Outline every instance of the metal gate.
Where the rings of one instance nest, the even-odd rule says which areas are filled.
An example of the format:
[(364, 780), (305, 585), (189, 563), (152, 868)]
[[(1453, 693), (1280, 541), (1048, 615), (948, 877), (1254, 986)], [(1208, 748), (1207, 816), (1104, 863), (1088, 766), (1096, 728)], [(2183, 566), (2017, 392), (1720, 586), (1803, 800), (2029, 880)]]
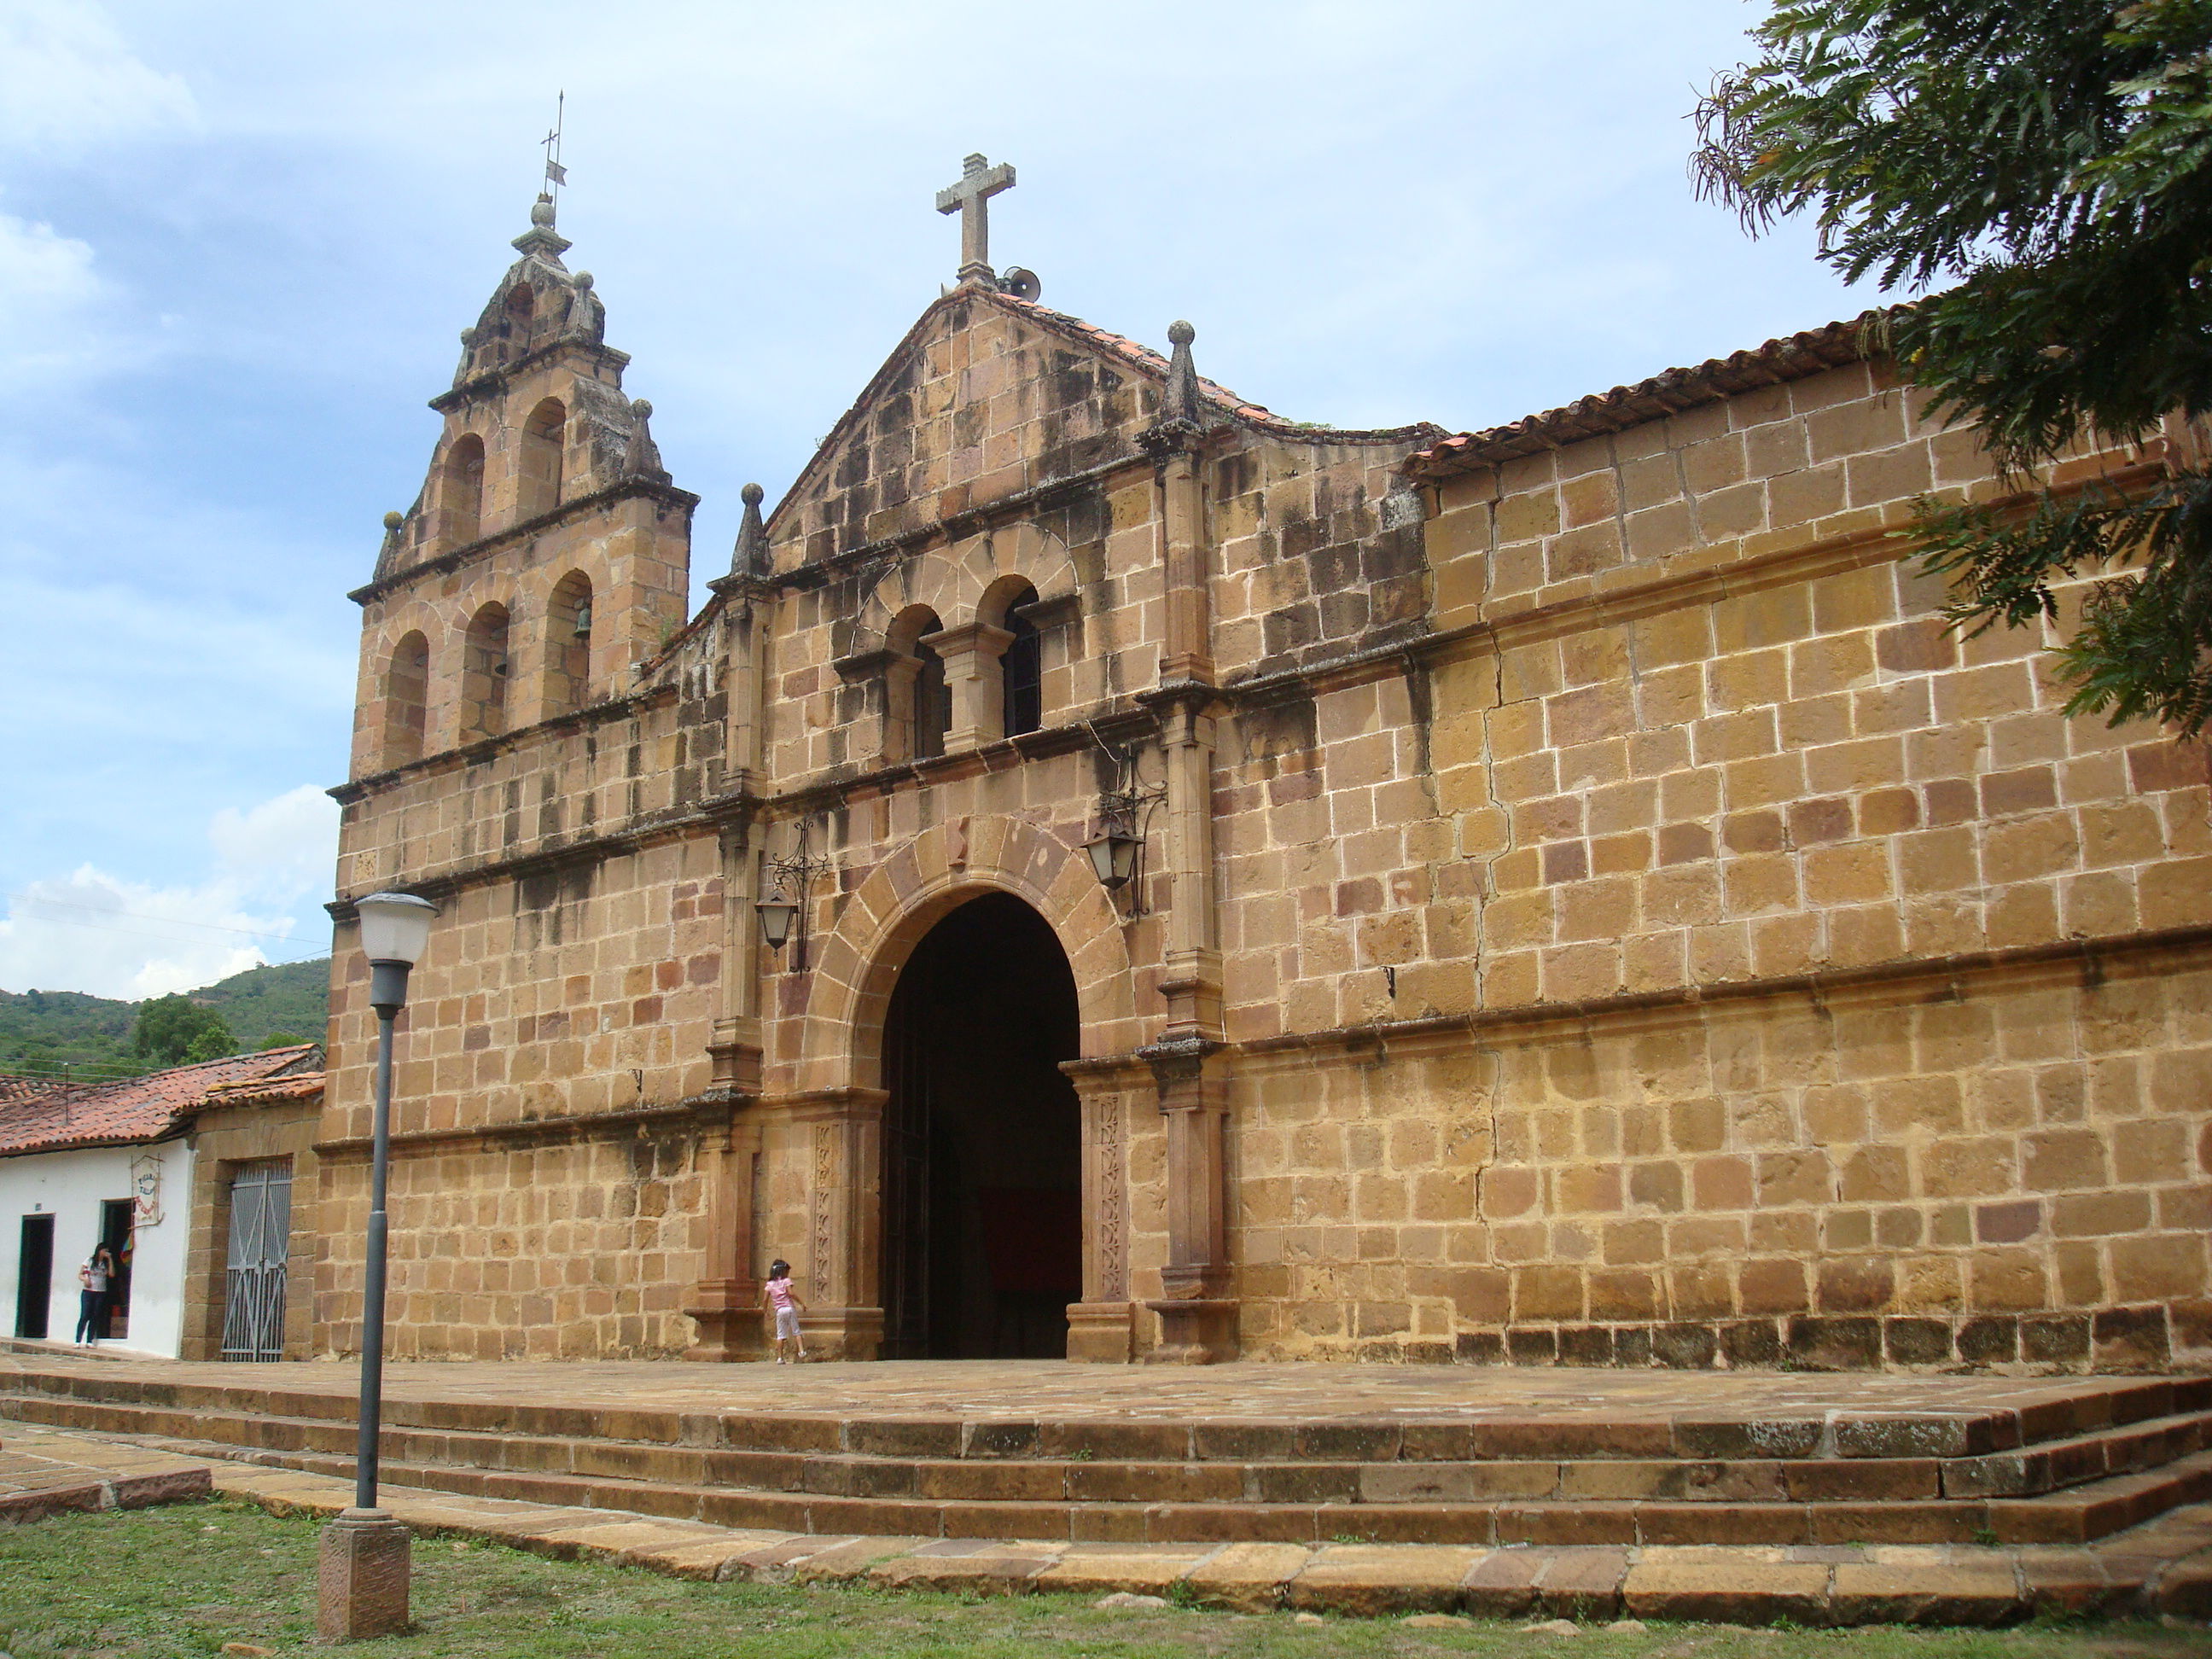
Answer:
[(225, 1316), (220, 1358), (227, 1361), (275, 1361), (283, 1358), (289, 1229), (291, 1161), (288, 1158), (238, 1166), (232, 1179)]

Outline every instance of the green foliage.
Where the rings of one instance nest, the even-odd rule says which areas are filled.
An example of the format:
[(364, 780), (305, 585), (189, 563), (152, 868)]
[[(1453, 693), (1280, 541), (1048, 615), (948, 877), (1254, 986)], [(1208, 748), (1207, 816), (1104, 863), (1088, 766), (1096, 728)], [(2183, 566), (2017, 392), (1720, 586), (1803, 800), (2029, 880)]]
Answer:
[(1733, 204), (1754, 233), (1785, 216), (1813, 214), (1824, 260), (1852, 278), (1873, 276), (1887, 289), (1955, 285), (1869, 323), (1941, 415), (1971, 422), (2006, 475), (2033, 496), (2024, 515), (1921, 502), (1915, 530), (1954, 586), (1949, 616), (1968, 630), (2058, 619), (2057, 582), (2128, 570), (2100, 587), (2057, 659), (2074, 690), (2069, 711), (2168, 720), (2193, 735), (2212, 717), (2212, 518), (2203, 510), (2212, 480), (2192, 461), (2141, 502), (2098, 489), (2071, 496), (2028, 477), (2088, 434), (2140, 442), (2171, 416), (2195, 422), (2212, 410), (2212, 0), (2154, 0), (2115, 8), (2105, 0), (1782, 0), (1754, 33), (1760, 59), (1719, 78), (1697, 112), (1702, 142), (1692, 167), (1703, 191)]
[(122, 1075), (141, 1069), (128, 1058), (133, 1005), (79, 994), (33, 990), (21, 994), (0, 993), (0, 1071), (59, 1074), (66, 1066), (76, 1075)]
[[(73, 993), (33, 990), (18, 994), (0, 991), (0, 1073), (64, 1074), (90, 1082), (131, 1076), (181, 1060), (188, 1038), (173, 1060), (141, 1050), (133, 1039), (136, 1019), (143, 1005)], [(253, 969), (184, 996), (223, 1022), (231, 1032), (217, 1055), (321, 1039), (327, 1016), (330, 961), (322, 959)]]
[(257, 1048), (267, 1046), (269, 1036), (278, 1031), (306, 1034), (289, 1039), (295, 1042), (322, 1042), (328, 1017), (331, 961), (325, 957), (305, 962), (266, 966), (246, 970), (191, 994), (222, 1012), (242, 1045)]
[(234, 1051), (233, 1035), (221, 1014), (180, 994), (149, 1000), (140, 1007), (134, 1029), (132, 1045), (134, 1054), (156, 1066), (170, 1066), (217, 1058)]
[(308, 1040), (289, 1031), (279, 1030), (271, 1032), (254, 1047), (257, 1053), (297, 1045)]

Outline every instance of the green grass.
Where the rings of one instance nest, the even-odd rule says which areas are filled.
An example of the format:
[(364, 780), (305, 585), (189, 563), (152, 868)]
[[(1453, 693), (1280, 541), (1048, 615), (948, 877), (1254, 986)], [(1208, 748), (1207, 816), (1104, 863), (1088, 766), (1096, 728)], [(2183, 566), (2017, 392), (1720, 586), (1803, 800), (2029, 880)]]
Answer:
[[(1393, 1620), (1297, 1625), (1289, 1614), (1249, 1616), (1191, 1609), (1097, 1610), (1088, 1598), (1036, 1595), (998, 1599), (691, 1583), (628, 1568), (554, 1562), (495, 1545), (423, 1537), (414, 1548), (416, 1634), (350, 1650), (452, 1659), (891, 1659), (1057, 1655), (1140, 1659), (1420, 1659), (1433, 1654), (1525, 1659), (1531, 1650), (1602, 1659), (1793, 1659), (1813, 1653), (1848, 1659), (2169, 1659), (2207, 1651), (2204, 1633), (2130, 1623), (2006, 1631), (1765, 1631), (1656, 1624), (1643, 1633), (1613, 1634), (1597, 1626), (1575, 1639), (1531, 1636), (1513, 1625), (1411, 1631)], [(73, 1516), (0, 1530), (0, 1650), (17, 1659), (57, 1654), (101, 1659), (190, 1659), (244, 1641), (289, 1656), (331, 1651), (311, 1645), (317, 1522), (221, 1501), (129, 1513)]]

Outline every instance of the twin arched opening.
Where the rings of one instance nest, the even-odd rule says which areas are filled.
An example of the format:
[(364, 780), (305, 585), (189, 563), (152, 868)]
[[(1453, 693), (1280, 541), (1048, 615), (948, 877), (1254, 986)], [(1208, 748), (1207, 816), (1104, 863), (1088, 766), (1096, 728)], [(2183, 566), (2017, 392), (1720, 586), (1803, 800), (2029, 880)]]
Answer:
[(943, 755), (949, 743), (973, 744), (1038, 730), (1043, 723), (1042, 639), (1030, 611), (1039, 601), (1036, 587), (1023, 576), (1006, 577), (986, 592), (975, 624), (946, 629), (936, 610), (918, 603), (897, 614), (888, 630), (882, 752), (889, 761), (919, 760)]
[[(468, 432), (453, 441), (438, 471), (434, 538), (441, 550), (448, 551), (476, 541), (487, 533), (485, 503), (486, 449), (482, 436)], [(526, 520), (550, 511), (559, 505), (562, 489), (567, 421), (565, 407), (557, 398), (547, 398), (538, 404), (520, 429), (516, 453), (516, 519)]]
[[(599, 633), (592, 578), (582, 570), (571, 570), (553, 586), (546, 600), (545, 623), (534, 714), (526, 702), (523, 718), (550, 719), (585, 708), (592, 701), (593, 645)], [(504, 733), (512, 722), (515, 617), (506, 605), (495, 601), (481, 605), (463, 630), (457, 740), (464, 744)], [(382, 666), (380, 686), (382, 720), (376, 755), (383, 769), (404, 766), (423, 757), (428, 743), (432, 679), (431, 647), (423, 630), (416, 628), (404, 634), (392, 648)]]

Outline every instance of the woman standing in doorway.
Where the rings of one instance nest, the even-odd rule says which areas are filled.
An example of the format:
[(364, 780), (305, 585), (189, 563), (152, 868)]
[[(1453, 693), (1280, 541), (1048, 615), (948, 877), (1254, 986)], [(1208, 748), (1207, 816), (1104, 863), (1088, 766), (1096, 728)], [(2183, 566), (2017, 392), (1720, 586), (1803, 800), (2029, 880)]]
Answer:
[(81, 1311), (75, 1340), (80, 1345), (96, 1346), (97, 1338), (104, 1332), (109, 1287), (114, 1273), (114, 1261), (108, 1249), (103, 1243), (78, 1273), (81, 1291)]

